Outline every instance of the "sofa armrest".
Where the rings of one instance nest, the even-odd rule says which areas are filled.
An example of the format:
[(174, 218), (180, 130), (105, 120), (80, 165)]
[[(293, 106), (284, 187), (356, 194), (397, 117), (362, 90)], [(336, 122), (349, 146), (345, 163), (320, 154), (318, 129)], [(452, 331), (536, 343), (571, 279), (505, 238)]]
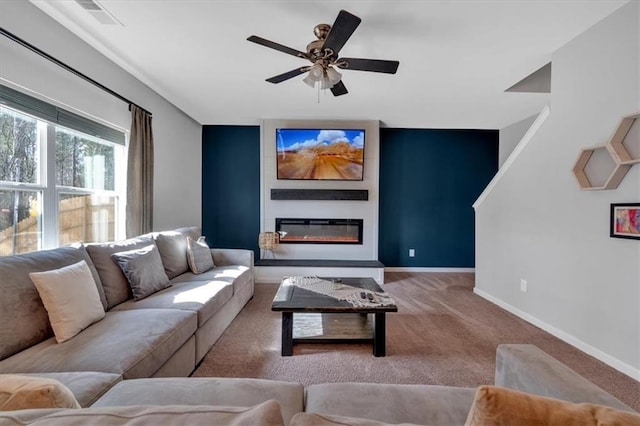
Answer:
[(254, 253), (252, 250), (240, 249), (213, 248), (211, 251), (213, 258), (215, 264), (220, 266), (235, 265), (239, 265), (246, 266), (252, 269), (254, 265)]
[(589, 381), (562, 363), (535, 346), (528, 344), (501, 344), (497, 349), (495, 379), (495, 385), (535, 394), (560, 399), (576, 403), (584, 402), (603, 405), (622, 410), (634, 412), (635, 411), (599, 387)]

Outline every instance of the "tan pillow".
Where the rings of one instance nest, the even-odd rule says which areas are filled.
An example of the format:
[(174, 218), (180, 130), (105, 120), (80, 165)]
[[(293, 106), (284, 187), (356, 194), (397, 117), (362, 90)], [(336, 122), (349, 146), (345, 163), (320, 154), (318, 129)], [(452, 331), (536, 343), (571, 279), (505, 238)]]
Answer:
[(477, 389), (474, 401), (467, 418), (465, 426), (481, 426), (514, 425), (525, 426), (532, 425), (563, 426), (595, 424), (602, 425), (640, 425), (640, 415), (629, 412), (620, 411), (609, 407), (587, 403), (573, 403), (561, 400), (526, 393), (510, 389), (493, 386), (481, 386)]
[(71, 391), (61, 383), (53, 379), (38, 377), (6, 374), (0, 376), (0, 411), (9, 411), (25, 409), (46, 408), (81, 408)]
[(93, 323), (104, 318), (105, 312), (94, 279), (86, 262), (83, 260), (77, 263), (59, 269), (43, 272), (35, 272), (29, 274), (41, 298), (48, 315), (57, 342), (62, 343), (73, 337)]
[(215, 266), (214, 263), (210, 248), (204, 240), (204, 237), (199, 237), (197, 241), (188, 236), (187, 239), (187, 258), (190, 269), (195, 274), (200, 274), (209, 270)]

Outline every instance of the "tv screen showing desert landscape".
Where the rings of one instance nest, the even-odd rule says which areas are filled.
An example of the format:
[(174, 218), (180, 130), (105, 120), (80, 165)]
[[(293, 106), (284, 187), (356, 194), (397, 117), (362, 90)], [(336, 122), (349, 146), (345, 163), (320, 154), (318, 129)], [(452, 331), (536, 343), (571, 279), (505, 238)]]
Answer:
[(365, 134), (363, 129), (347, 129), (339, 130), (317, 129), (276, 129), (277, 162), (277, 179), (300, 180), (363, 180), (363, 171)]

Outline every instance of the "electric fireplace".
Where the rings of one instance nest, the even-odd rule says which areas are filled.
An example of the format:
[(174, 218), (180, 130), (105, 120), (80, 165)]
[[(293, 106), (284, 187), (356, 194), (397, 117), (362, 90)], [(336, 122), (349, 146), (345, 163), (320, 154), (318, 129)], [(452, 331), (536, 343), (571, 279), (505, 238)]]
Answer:
[(297, 218), (276, 218), (276, 224), (275, 229), (280, 235), (280, 244), (363, 244), (363, 219), (319, 219)]

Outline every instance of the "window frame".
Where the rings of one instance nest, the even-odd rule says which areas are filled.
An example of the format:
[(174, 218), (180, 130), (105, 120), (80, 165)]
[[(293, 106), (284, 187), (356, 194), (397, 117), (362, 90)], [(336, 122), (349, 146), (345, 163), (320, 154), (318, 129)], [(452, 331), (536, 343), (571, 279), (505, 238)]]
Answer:
[[(41, 115), (37, 116), (21, 109), (19, 105), (9, 102), (0, 97), (0, 107), (34, 119), (37, 123), (38, 153), (40, 157), (38, 176), (38, 183), (30, 183), (6, 181), (0, 180), (0, 190), (13, 191), (32, 191), (40, 193), (40, 227), (41, 237), (38, 244), (38, 250), (60, 247), (59, 211), (59, 202), (62, 194), (83, 195), (101, 195), (115, 198), (115, 204), (114, 239), (120, 239), (124, 237), (126, 216), (126, 180), (128, 133), (108, 127), (101, 123), (65, 111), (65, 124), (69, 123), (69, 117), (81, 117), (79, 122), (82, 127), (71, 127), (52, 121)], [(114, 190), (108, 190), (71, 187), (56, 184), (56, 133), (58, 128), (69, 131), (100, 143), (112, 145), (114, 149)], [(103, 129), (108, 128), (110, 132), (106, 139), (88, 134), (79, 128), (88, 130), (96, 128), (98, 133), (105, 134)], [(45, 103), (27, 95), (23, 95), (28, 101), (33, 102)], [(1, 86), (4, 95), (8, 88)]]

